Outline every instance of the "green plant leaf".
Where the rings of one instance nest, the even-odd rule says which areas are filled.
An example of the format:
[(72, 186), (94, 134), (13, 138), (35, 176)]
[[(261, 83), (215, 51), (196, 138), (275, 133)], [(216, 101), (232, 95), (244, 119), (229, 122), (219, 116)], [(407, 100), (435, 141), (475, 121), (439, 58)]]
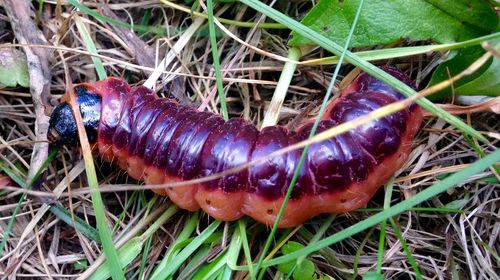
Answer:
[[(453, 89), (448, 87), (429, 97), (432, 99), (438, 99), (453, 93), (459, 95), (477, 95), (500, 96), (500, 81), (497, 76), (500, 72), (500, 61), (497, 57), (493, 57), (475, 72), (455, 82)], [(473, 46), (454, 51), (452, 51), (447, 60), (439, 65), (434, 72), (429, 82), (428, 86), (434, 85), (451, 77), (456, 75), (467, 68), (471, 64), (481, 57), (486, 51), (480, 46)], [(497, 49), (500, 45), (500, 39), (494, 39), (488, 42)]]
[[(481, 0), (477, 1), (461, 0), (450, 1), (442, 0), (415, 0), (410, 3), (405, 0), (372, 0), (366, 2), (361, 13), (359, 22), (349, 47), (358, 47), (389, 44), (404, 38), (418, 41), (431, 39), (438, 42), (454, 42), (468, 39), (490, 33), (498, 27), (498, 18), (492, 6), (486, 1)], [(308, 12), (302, 21), (303, 24), (324, 35), (342, 46), (347, 36), (360, 0), (322, 0)], [(289, 45), (296, 46), (312, 44), (310, 40), (293, 31)]]
[(14, 87), (18, 84), (24, 87), (29, 87), (29, 77), (26, 57), (23, 52), (14, 48), (0, 48), (0, 83), (8, 87)]
[[(439, 65), (435, 70), (429, 82), (428, 86), (432, 86), (450, 78), (458, 74), (467, 68), (471, 64), (485, 53), (484, 49), (480, 46), (473, 46), (454, 51), (451, 52), (447, 60)], [(491, 60), (472, 74), (464, 77), (454, 83), (454, 92), (457, 93), (456, 88), (473, 81), (486, 71), (491, 64)], [(448, 87), (428, 97), (431, 99), (438, 99), (452, 94), (452, 88)]]
[(456, 89), (457, 94), (464, 95), (481, 95), (496, 96), (500, 96), (500, 81), (499, 77), (500, 73), (500, 59), (496, 57), (492, 57), (492, 62), (486, 70), (476, 79), (472, 81), (457, 88)]
[[(293, 279), (297, 280), (306, 279), (313, 279), (315, 271), (315, 267), (311, 260), (306, 259), (298, 264), (297, 261), (293, 261), (285, 263), (278, 265), (278, 270), (284, 274), (288, 274), (292, 273)], [(281, 250), (284, 255), (294, 252), (305, 247), (305, 246), (300, 243), (292, 241), (289, 241), (283, 246)]]

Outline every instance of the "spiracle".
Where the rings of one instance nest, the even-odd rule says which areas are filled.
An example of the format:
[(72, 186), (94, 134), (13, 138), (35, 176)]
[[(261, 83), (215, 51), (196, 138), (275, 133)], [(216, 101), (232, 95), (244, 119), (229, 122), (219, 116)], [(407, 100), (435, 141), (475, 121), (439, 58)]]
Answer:
[[(209, 176), (263, 157), (288, 146), (307, 139), (312, 127), (312, 120), (307, 121), (294, 131), (281, 126), (266, 127), (259, 131), (252, 123), (240, 118), (235, 118), (225, 121), (218, 115), (207, 112), (201, 112), (170, 99), (160, 98), (152, 91), (142, 86), (131, 87), (120, 78), (109, 78), (98, 82), (77, 84), (74, 89), (87, 134), (96, 151), (104, 160), (116, 163), (132, 177), (148, 184), (158, 184), (176, 182)], [(354, 210), (366, 204), (378, 189), (403, 165), (411, 150), (411, 145), (422, 121), (422, 109), (416, 105), (411, 105), (403, 110), (365, 124), (338, 136), (310, 146), (308, 153), (279, 226), (288, 227), (299, 225), (308, 219), (321, 213), (342, 213)], [(233, 221), (247, 215), (263, 223), (270, 224), (274, 223), (300, 157), (302, 148), (288, 153), (268, 159), (239, 172), (207, 182), (176, 188), (154, 189), (156, 193), (167, 196), (180, 207), (192, 211), (202, 208), (206, 213), (220, 220)], [(402, 95), (383, 82), (363, 73), (342, 91), (341, 96), (329, 104), (319, 124), (318, 132), (367, 114), (383, 106), (403, 99)], [(76, 124), (69, 104), (64, 101), (54, 109), (50, 122), (49, 135), (52, 142), (58, 145), (77, 145)], [(385, 71), (411, 86), (412, 82), (402, 71), (392, 67), (383, 67)]]

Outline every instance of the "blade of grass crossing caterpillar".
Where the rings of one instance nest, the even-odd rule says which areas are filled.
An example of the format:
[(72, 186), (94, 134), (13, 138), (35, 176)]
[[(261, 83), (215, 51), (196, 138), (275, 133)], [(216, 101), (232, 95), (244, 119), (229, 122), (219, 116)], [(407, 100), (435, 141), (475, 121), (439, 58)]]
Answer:
[[(482, 42), (500, 38), (500, 32), (494, 33), (469, 40), (456, 43), (452, 43), (433, 45), (420, 46), (402, 47), (390, 48), (356, 52), (354, 54), (358, 56), (361, 59), (371, 61), (387, 59), (404, 57), (433, 52), (452, 50), (481, 44)], [(339, 61), (337, 55), (323, 58), (309, 60), (300, 62), (301, 65), (324, 65), (335, 64)]]
[[(258, 279), (262, 279), (264, 277), (264, 273), (259, 273), (260, 268), (274, 236), (277, 230), (280, 221), (285, 211), (288, 202), (290, 198), (302, 167), (308, 152), (309, 147), (307, 144), (304, 148), (297, 165), (285, 196), (273, 227), (264, 247), (262, 254), (256, 267), (256, 271), (259, 276)], [(332, 91), (341, 66), (347, 52), (348, 47), (355, 29), (363, 6), (364, 0), (361, 0), (358, 6), (357, 12), (350, 30), (350, 32), (346, 40), (345, 45), (340, 53), (339, 62), (335, 69), (330, 83), (317, 116), (308, 137), (310, 139), (314, 136), (327, 105)]]
[(69, 99), (69, 103), (73, 111), (77, 126), (78, 138), (80, 143), (85, 164), (85, 168), (88, 185), (89, 185), (93, 209), (94, 209), (97, 227), (106, 259), (106, 264), (108, 262), (113, 280), (119, 280), (124, 279), (124, 273), (121, 269), (119, 257), (113, 241), (111, 232), (108, 225), (104, 209), (105, 209), (103, 201), (99, 191), (97, 176), (93, 162), (92, 154), (86, 131), (83, 125), (82, 116), (77, 103), (75, 93), (70, 86)]

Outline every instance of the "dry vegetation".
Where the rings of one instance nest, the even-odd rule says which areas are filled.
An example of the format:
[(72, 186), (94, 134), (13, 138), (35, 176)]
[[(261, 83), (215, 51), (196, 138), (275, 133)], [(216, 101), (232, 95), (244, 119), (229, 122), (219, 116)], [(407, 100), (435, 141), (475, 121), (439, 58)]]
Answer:
[[(70, 82), (94, 81), (98, 79), (93, 62), (75, 22), (76, 16), (85, 24), (97, 48), (109, 76), (125, 77), (129, 82), (139, 84), (148, 78), (155, 65), (172, 47), (194, 22), (190, 15), (155, 1), (131, 2), (111, 1), (106, 12), (98, 1), (84, 1), (85, 5), (109, 16), (111, 11), (122, 21), (140, 23), (148, 9), (152, 14), (147, 24), (152, 32), (136, 32), (136, 39), (126, 39), (128, 31), (98, 20), (67, 5), (57, 5), (57, 1), (45, 1), (40, 11), (36, 0), (32, 7), (32, 19), (51, 48), (46, 49), (50, 76), (50, 95), (41, 94), (40, 104), (34, 103), (28, 88), (4, 88), (0, 90), (0, 163), (25, 181), (28, 170), (33, 174), (30, 164), (33, 150), (47, 148), (43, 144), (35, 147), (35, 122), (47, 122), (36, 117), (35, 111), (43, 108), (48, 114)], [(498, 184), (493, 183), (498, 176), (493, 170), (487, 170), (421, 205), (423, 209), (407, 212), (394, 218), (425, 279), (497, 279), (500, 265), (498, 236), (500, 228)], [(70, 192), (86, 185), (80, 153), (74, 150), (61, 150), (43, 175), (43, 184), (34, 186), (34, 191), (63, 194), (56, 199), (33, 192), (22, 202), (4, 250), (0, 255), (0, 278), (76, 278), (93, 265), (102, 253), (100, 245), (61, 220), (47, 205), (59, 205), (92, 226), (96, 226), (90, 195)], [(283, 63), (265, 54), (273, 54), (286, 57), (289, 30), (253, 28), (225, 25), (231, 33), (260, 50), (251, 49), (221, 32), (218, 43), (230, 116), (241, 116), (259, 125), (275, 88)], [(395, 203), (442, 179), (447, 173), (459, 170), (479, 157), (473, 145), (485, 152), (494, 150), (499, 138), (490, 138), (491, 144), (473, 143), (452, 127), (429, 115), (414, 143), (414, 150), (407, 164), (397, 176), (392, 199)], [(188, 43), (166, 68), (156, 87), (159, 95), (176, 98), (180, 102), (215, 112), (219, 110), (207, 28), (204, 21)], [(310, 258), (315, 264), (316, 273), (338, 279), (376, 270), (380, 225), (313, 254)], [(145, 230), (171, 203), (167, 199), (153, 196), (151, 191), (103, 192), (107, 216), (116, 241), (120, 243)], [(334, 65), (321, 66), (299, 66), (280, 115), (280, 123), (292, 126), (316, 111), (331, 77)], [(152, 235), (150, 250), (141, 253), (126, 269), (127, 278), (148, 277), (193, 213), (180, 210)], [(414, 272), (392, 226), (388, 222), (383, 270), (385, 278), (412, 279)], [(377, 63), (396, 65), (407, 70), (424, 86), (429, 67), (443, 54), (434, 53)], [(5, 238), (5, 231), (21, 196), (11, 188), (0, 192), (0, 237)], [(460, 115), (478, 130), (498, 135), (500, 129), (499, 116), (489, 111)], [(214, 11), (222, 17), (244, 22), (257, 22), (261, 17), (243, 4), (219, 4)], [(121, 184), (133, 182), (122, 172), (96, 158), (96, 165), (100, 184)], [(268, 234), (265, 227), (249, 220), (247, 230), (252, 256), (257, 257)], [(325, 235), (337, 232), (371, 215), (372, 211), (361, 210), (336, 217)], [(310, 221), (288, 237), (292, 240), (306, 244), (328, 216), (320, 216)], [(0, 37), (2, 43), (21, 43), (5, 10), (0, 9)], [(218, 229), (222, 239), (199, 264), (216, 257), (230, 240), (232, 223)], [(297, 18), (311, 6), (307, 3), (289, 3), (277, 7)], [(382, 190), (370, 204), (368, 209), (381, 208), (384, 198)], [(197, 232), (202, 231), (211, 220), (201, 213)], [(324, 51), (317, 49), (301, 60), (326, 56)], [(159, 26), (165, 27), (166, 34), (156, 36), (153, 32)], [(237, 272), (232, 277), (243, 279), (248, 277), (247, 272)], [(276, 277), (276, 268), (271, 268), (265, 278)], [(353, 68), (346, 64), (341, 73), (347, 75)], [(144, 275), (139, 269), (146, 253)], [(280, 231), (277, 237), (286, 236), (291, 231)], [(440, 211), (445, 205), (450, 211)]]

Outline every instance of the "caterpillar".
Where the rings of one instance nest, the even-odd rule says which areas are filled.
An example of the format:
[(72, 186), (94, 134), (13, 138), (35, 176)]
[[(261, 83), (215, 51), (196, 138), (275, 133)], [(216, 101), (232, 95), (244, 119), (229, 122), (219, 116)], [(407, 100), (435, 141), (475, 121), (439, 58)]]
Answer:
[[(114, 162), (131, 176), (148, 184), (175, 182), (212, 175), (262, 157), (283, 148), (306, 139), (311, 131), (313, 120), (308, 120), (293, 131), (277, 125), (266, 127), (259, 131), (253, 124), (241, 118), (235, 118), (225, 121), (218, 115), (208, 112), (201, 112), (170, 99), (160, 98), (151, 90), (142, 86), (132, 87), (120, 78), (108, 78), (101, 81), (77, 84), (73, 88), (89, 140), (95, 150), (105, 161)], [(279, 227), (293, 227), (321, 213), (342, 213), (352, 211), (366, 204), (374, 194), (405, 162), (411, 150), (411, 145), (422, 120), (422, 108), (413, 104), (403, 110), (370, 122), (348, 132), (310, 146)], [(274, 223), (302, 151), (298, 149), (283, 155), (271, 158), (239, 172), (209, 182), (176, 188), (154, 189), (157, 194), (166, 195), (181, 208), (193, 211), (201, 208), (213, 218), (231, 222), (247, 215), (258, 221), (269, 225)], [(342, 93), (340, 97), (329, 103), (318, 127), (319, 132), (366, 114), (385, 105), (403, 99), (402, 95), (386, 84), (362, 72)], [(76, 123), (66, 95), (54, 110), (49, 121), (49, 140), (55, 145), (76, 145), (78, 141)], [(383, 70), (412, 87), (412, 82), (406, 74), (394, 67), (384, 67)]]

